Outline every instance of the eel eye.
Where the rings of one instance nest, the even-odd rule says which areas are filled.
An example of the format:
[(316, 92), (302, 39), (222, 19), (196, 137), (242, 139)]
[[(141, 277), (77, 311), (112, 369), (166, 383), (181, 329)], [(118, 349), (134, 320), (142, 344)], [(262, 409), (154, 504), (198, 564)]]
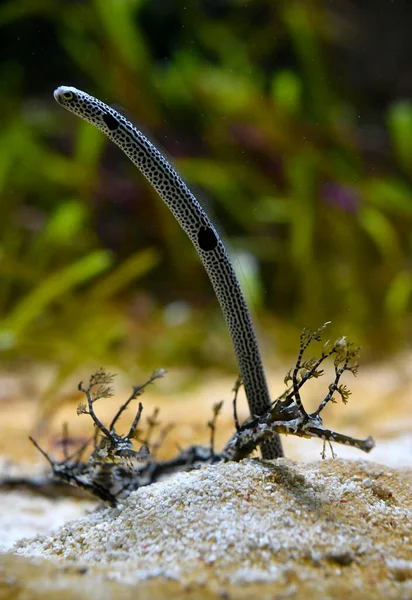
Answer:
[(63, 93), (63, 98), (68, 101), (73, 99), (73, 93), (69, 91)]

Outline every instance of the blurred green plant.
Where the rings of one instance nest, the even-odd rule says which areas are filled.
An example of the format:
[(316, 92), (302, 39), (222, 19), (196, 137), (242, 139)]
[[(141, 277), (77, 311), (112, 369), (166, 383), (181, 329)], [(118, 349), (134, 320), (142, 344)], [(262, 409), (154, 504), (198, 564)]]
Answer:
[[(96, 0), (66, 4), (9, 0), (0, 5), (0, 24), (4, 40), (36, 28), (46, 31), (47, 68), (38, 80), (37, 73), (8, 53), (0, 64), (0, 110), (5, 119), (0, 131), (0, 309), (2, 317), (0, 344), (5, 358), (25, 357), (55, 361), (61, 366), (52, 390), (85, 361), (96, 360), (130, 366), (145, 361), (224, 365), (230, 351), (216, 305), (201, 265), (171, 216), (142, 179), (94, 129), (58, 110), (50, 95), (55, 84), (73, 84), (125, 106), (171, 153), (182, 176), (205, 197), (213, 198), (217, 219), (223, 223), (235, 254), (240, 253), (260, 320), (269, 325), (266, 341), (277, 338), (282, 349), (290, 351), (289, 330), (330, 319), (375, 356), (398, 348), (410, 340), (412, 289), (412, 104), (395, 99), (386, 116), (386, 152), (365, 150), (365, 139), (358, 122), (359, 102), (355, 92), (334, 80), (334, 47), (342, 48), (351, 21), (337, 20), (323, 2), (255, 0), (222, 3), (221, 7), (200, 1)], [(178, 327), (168, 321), (162, 308), (182, 299), (191, 308)], [(43, 69), (44, 53), (38, 60)]]

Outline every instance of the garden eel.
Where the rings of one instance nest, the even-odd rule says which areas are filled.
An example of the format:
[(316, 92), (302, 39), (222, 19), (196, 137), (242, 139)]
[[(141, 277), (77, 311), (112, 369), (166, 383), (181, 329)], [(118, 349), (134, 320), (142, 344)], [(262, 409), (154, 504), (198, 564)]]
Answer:
[[(270, 409), (271, 403), (260, 353), (254, 329), (246, 302), (228, 253), (209, 217), (183, 181), (162, 155), (142, 133), (122, 115), (101, 101), (73, 87), (61, 86), (54, 91), (54, 98), (59, 104), (96, 127), (108, 136), (126, 154), (153, 186), (174, 216), (195, 247), (211, 281), (226, 321), (237, 358), (250, 412), (252, 417), (264, 414)], [(282, 444), (277, 433), (274, 439), (264, 442), (261, 447), (262, 457), (270, 459), (283, 456)]]

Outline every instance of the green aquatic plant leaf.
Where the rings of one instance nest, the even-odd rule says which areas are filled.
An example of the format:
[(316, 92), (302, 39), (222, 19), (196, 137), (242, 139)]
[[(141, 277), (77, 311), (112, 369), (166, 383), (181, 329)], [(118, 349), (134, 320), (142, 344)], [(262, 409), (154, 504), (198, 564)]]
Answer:
[(67, 296), (74, 288), (85, 283), (105, 271), (111, 266), (113, 258), (110, 252), (102, 250), (98, 250), (84, 257), (72, 264), (49, 275), (18, 303), (2, 325), (0, 332), (0, 341), (5, 335), (8, 340), (17, 340), (35, 320), (39, 318), (52, 303)]

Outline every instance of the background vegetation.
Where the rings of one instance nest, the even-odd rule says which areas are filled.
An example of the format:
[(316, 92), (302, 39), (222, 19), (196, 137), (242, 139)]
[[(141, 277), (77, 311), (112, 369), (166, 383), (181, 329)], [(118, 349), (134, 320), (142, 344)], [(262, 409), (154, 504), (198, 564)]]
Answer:
[(281, 354), (297, 347), (296, 331), (331, 319), (338, 333), (346, 333), (363, 345), (372, 358), (409, 345), (411, 333), (412, 257), (412, 45), (408, 25), (412, 18), (410, 1), (356, 0), (72, 0), (4, 0), (0, 5), (1, 56), (0, 69), (0, 348), (3, 360), (41, 360), (59, 365), (55, 387), (81, 365), (91, 360), (129, 370), (162, 366), (217, 366), (234, 370), (234, 361), (219, 309), (202, 266), (178, 224), (134, 167), (99, 133), (56, 105), (51, 92), (59, 84), (73, 85), (121, 106), (170, 153), (181, 175), (211, 207), (238, 262), (252, 300), (263, 344)]

